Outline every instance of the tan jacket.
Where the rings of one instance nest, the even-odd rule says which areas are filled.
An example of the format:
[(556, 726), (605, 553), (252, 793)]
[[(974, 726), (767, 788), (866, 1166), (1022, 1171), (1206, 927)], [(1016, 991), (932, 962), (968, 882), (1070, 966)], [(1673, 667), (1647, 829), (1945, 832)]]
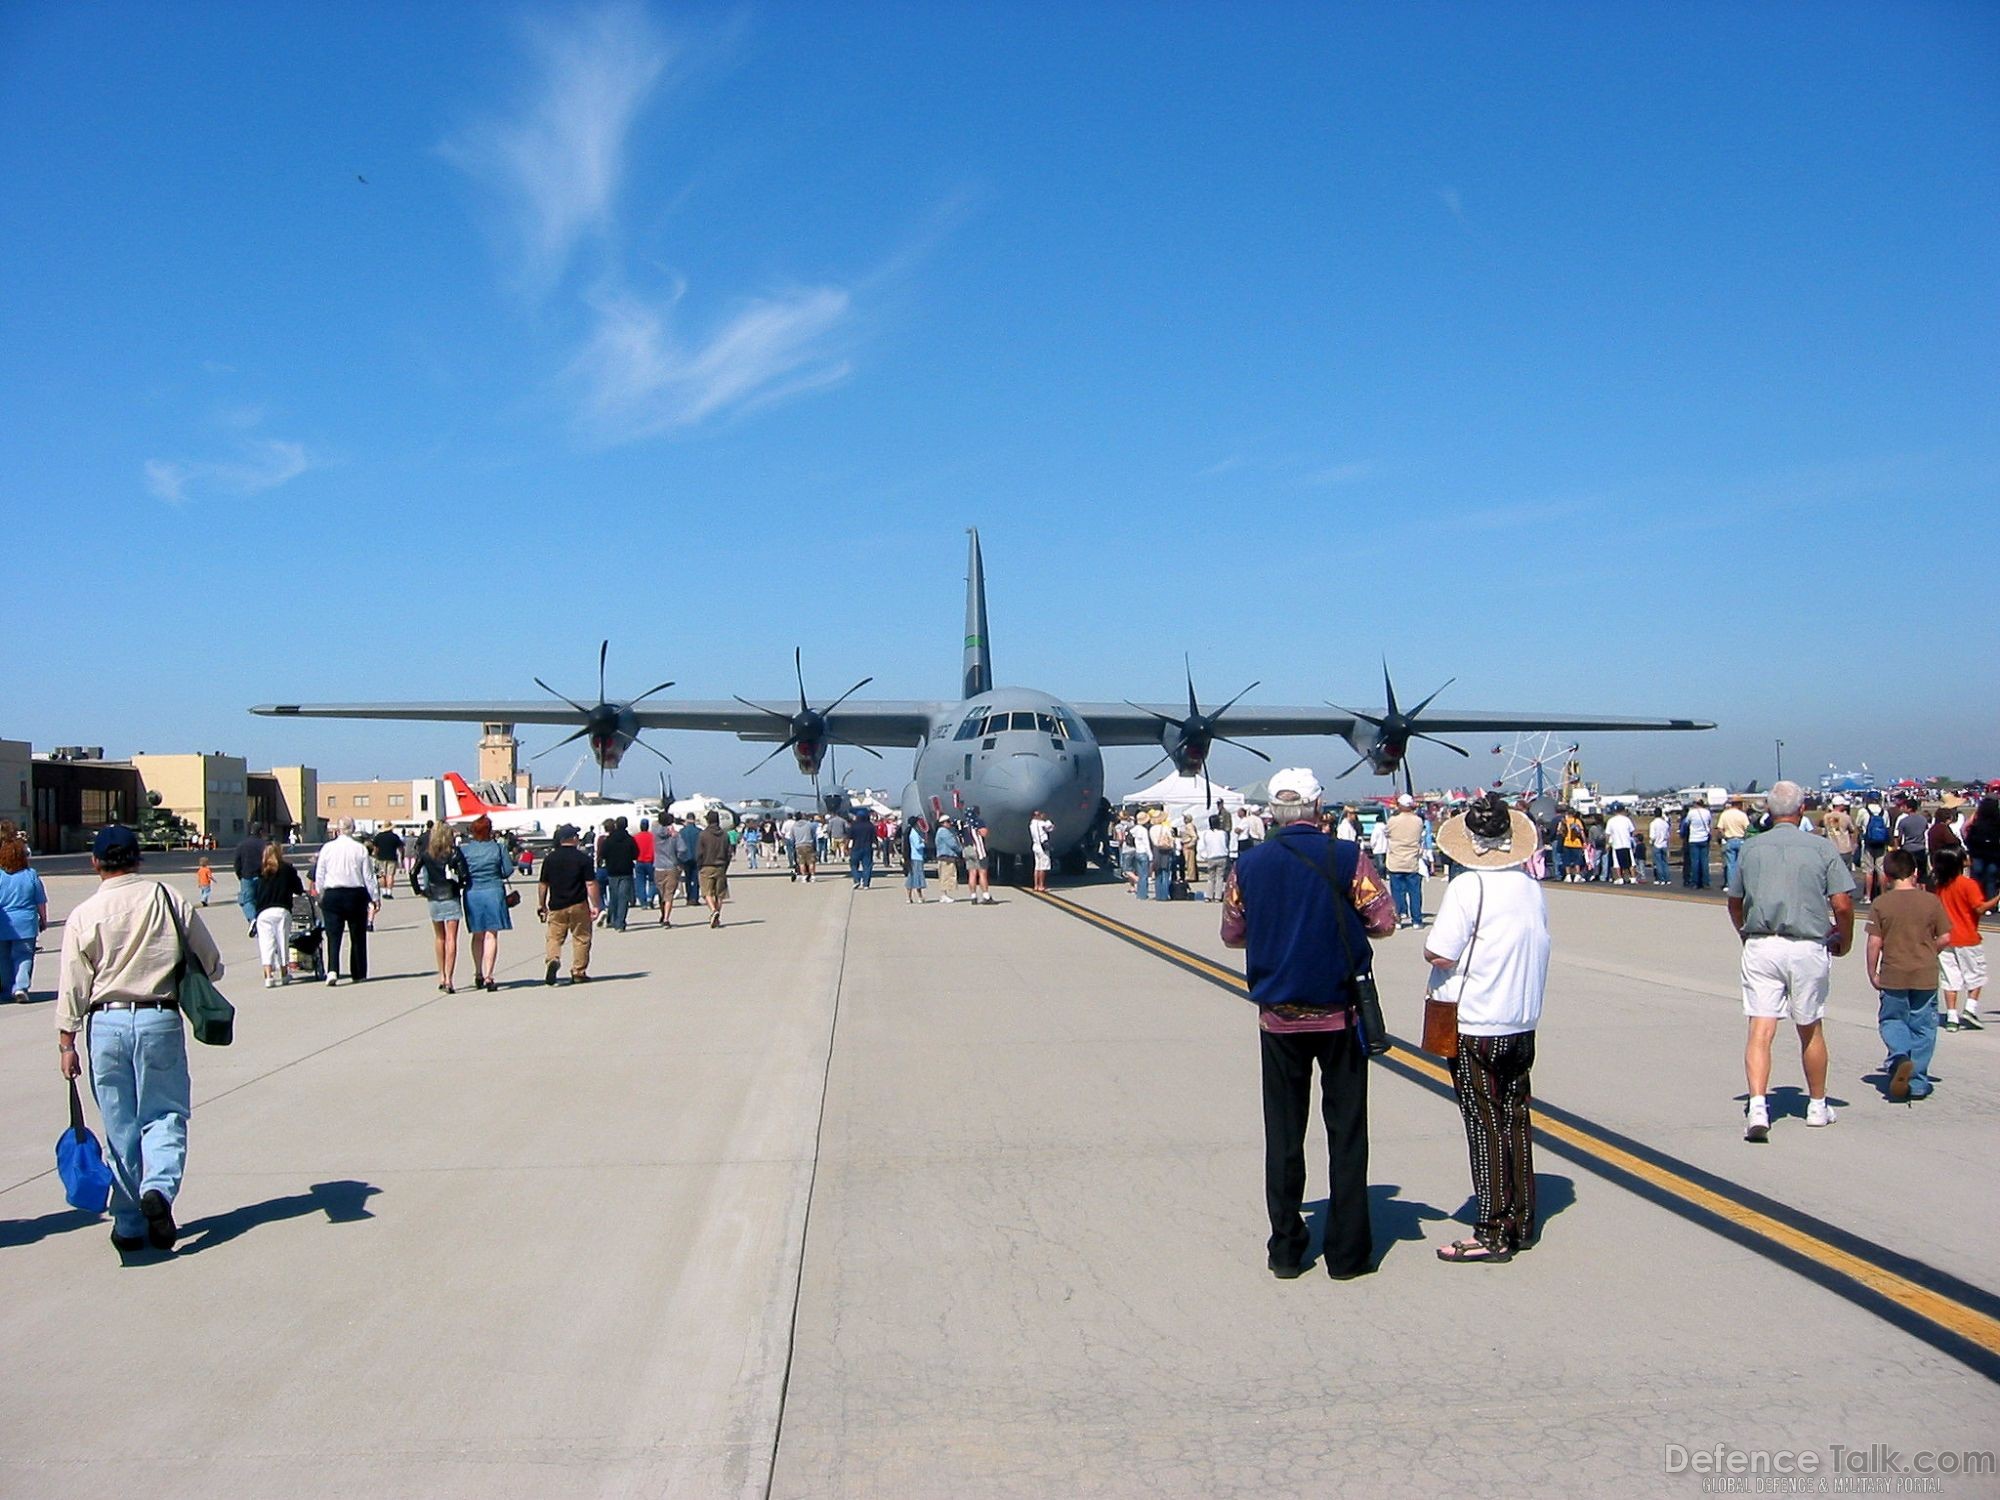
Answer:
[(156, 880), (133, 874), (108, 879), (68, 917), (64, 927), (55, 1023), (61, 1032), (79, 1032), (90, 1006), (103, 1001), (166, 999), (174, 994), (173, 974), (180, 961), (180, 945), (168, 904), (181, 916), (191, 960), (213, 979), (221, 978), (224, 963), (212, 938), (187, 899)]

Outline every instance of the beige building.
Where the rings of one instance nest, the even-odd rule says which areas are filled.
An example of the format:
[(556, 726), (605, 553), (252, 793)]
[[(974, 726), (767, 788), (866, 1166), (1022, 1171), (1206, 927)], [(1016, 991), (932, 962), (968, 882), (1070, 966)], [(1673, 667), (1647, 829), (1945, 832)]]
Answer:
[(319, 813), (319, 787), (316, 769), (302, 766), (274, 767), (264, 775), (273, 783), (276, 795), (274, 807), (269, 810), (268, 826), (276, 828), (292, 827), (298, 841), (317, 842), (324, 838), (324, 825)]
[(191, 823), (197, 830), (214, 836), (226, 847), (243, 838), (250, 820), (247, 762), (241, 757), (219, 754), (192, 753), (173, 755), (133, 755), (130, 763), (138, 770), (146, 793), (159, 795), (161, 805)]
[(32, 780), (32, 758), (30, 742), (0, 739), (0, 818), (13, 820), (18, 827), (29, 827)]
[(391, 824), (422, 824), (444, 816), (443, 782), (429, 778), (413, 780), (317, 781), (318, 816), (327, 823), (342, 817), (353, 818), (357, 824), (370, 828)]
[(509, 799), (515, 806), (529, 806), (533, 786), (531, 773), (520, 767), (518, 758), (520, 745), (512, 723), (489, 722), (482, 725), (483, 732), (478, 747), (478, 782), (491, 782), (500, 787), (513, 789)]

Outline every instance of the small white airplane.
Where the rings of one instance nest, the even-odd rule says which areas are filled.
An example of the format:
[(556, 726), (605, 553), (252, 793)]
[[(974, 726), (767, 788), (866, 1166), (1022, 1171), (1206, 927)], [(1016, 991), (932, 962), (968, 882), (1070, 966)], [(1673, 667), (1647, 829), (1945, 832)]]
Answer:
[(600, 803), (527, 809), (490, 804), (479, 797), (457, 772), (445, 772), (446, 823), (464, 825), (483, 815), (489, 818), (496, 833), (510, 833), (520, 839), (531, 841), (552, 841), (555, 829), (563, 823), (574, 824), (587, 838), (591, 831), (600, 828), (606, 818), (626, 817), (630, 831), (637, 831), (640, 819), (660, 820), (660, 804), (656, 799), (622, 803)]

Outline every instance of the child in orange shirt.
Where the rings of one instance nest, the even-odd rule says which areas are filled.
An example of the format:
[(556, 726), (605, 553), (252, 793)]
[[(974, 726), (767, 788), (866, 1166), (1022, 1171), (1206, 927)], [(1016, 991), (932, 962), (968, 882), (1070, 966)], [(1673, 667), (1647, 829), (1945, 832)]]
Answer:
[[(1942, 1029), (1982, 1028), (1977, 1005), (1986, 980), (1986, 965), (1979, 925), (1980, 916), (2000, 906), (2000, 897), (1987, 899), (1979, 883), (1964, 873), (1964, 854), (1942, 849), (1931, 856), (1937, 893), (1951, 924), (1951, 945), (1940, 953), (1940, 985), (1945, 1013)], [(1965, 998), (1962, 1018), (1958, 1000), (1961, 990)]]
[(210, 902), (214, 877), (208, 858), (204, 856), (200, 859), (195, 876), (198, 892), (200, 906), (207, 907)]

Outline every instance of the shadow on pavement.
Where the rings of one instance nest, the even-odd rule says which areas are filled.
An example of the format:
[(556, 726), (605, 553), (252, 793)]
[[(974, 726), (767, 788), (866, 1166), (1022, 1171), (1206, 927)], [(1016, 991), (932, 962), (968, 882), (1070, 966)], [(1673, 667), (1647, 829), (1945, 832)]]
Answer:
[[(1401, 1187), (1394, 1184), (1371, 1184), (1368, 1191), (1374, 1258), (1378, 1266), (1398, 1242), (1422, 1242), (1424, 1224), (1445, 1221), (1452, 1216), (1430, 1204), (1400, 1198)], [(1302, 1205), (1308, 1233), (1307, 1265), (1313, 1265), (1321, 1260), (1329, 1203), (1323, 1198)]]
[(0, 1248), (25, 1246), (54, 1235), (105, 1223), (105, 1215), (73, 1209), (31, 1219), (0, 1221)]
[[(1539, 1240), (1549, 1222), (1576, 1203), (1575, 1184), (1573, 1178), (1537, 1172), (1535, 1177), (1536, 1191), (1536, 1214), (1535, 1237)], [(1477, 1197), (1470, 1195), (1449, 1218), (1469, 1226), (1475, 1224), (1478, 1218)]]
[(356, 1180), (339, 1180), (313, 1184), (307, 1191), (244, 1206), (183, 1225), (178, 1255), (194, 1254), (228, 1242), (257, 1227), (322, 1212), (332, 1224), (352, 1222), (373, 1216), (365, 1203), (382, 1189)]

